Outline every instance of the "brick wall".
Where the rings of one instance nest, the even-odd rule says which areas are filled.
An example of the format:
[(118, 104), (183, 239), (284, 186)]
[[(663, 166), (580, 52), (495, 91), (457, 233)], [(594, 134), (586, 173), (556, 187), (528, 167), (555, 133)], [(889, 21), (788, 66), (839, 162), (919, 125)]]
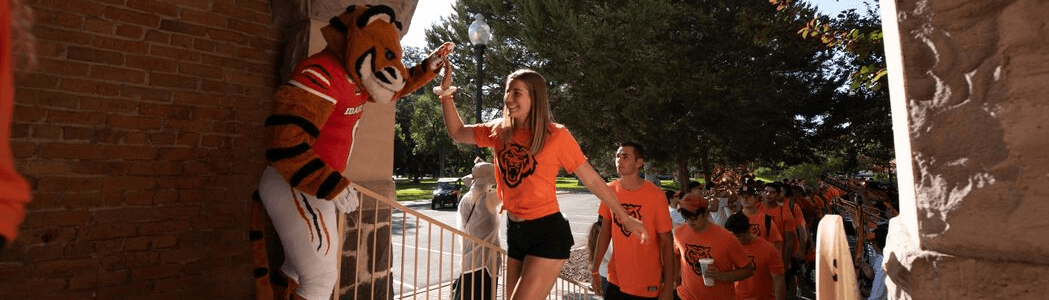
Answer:
[(35, 11), (38, 63), (34, 71), (18, 76), (12, 145), (18, 168), (33, 185), (33, 197), (19, 238), (0, 255), (0, 285), (3, 299), (248, 299), (252, 293), (247, 235), (250, 197), (264, 163), (259, 139), (276, 81), (275, 75), (280, 33), (271, 23), (270, 0), (25, 0)]

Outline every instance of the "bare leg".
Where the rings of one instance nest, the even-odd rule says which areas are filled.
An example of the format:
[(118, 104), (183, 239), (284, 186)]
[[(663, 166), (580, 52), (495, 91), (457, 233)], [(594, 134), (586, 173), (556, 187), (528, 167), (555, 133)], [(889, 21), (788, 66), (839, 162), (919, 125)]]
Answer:
[(507, 285), (508, 291), (512, 290), (510, 280), (519, 281), (513, 287), (512, 297), (507, 298), (513, 300), (540, 300), (546, 298), (555, 283), (566, 260), (562, 259), (552, 259), (533, 256), (526, 256), (524, 261), (520, 268), (519, 276), (510, 277), (511, 263), (508, 262), (508, 281)]
[(505, 281), (506, 287), (505, 292), (506, 294), (504, 299), (512, 299), (513, 292), (517, 285), (520, 278), (522, 266), (522, 261), (512, 258), (507, 257), (506, 273), (506, 277)]

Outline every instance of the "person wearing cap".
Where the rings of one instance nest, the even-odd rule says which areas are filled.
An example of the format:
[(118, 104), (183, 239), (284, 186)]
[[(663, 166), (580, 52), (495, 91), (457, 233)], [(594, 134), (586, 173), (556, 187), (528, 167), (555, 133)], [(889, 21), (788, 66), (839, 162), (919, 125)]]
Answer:
[[(601, 225), (593, 258), (592, 287), (607, 300), (651, 299), (672, 300), (673, 290), (669, 283), (672, 276), (672, 225), (669, 212), (664, 208), (667, 202), (664, 192), (656, 185), (640, 177), (640, 170), (644, 165), (644, 151), (642, 146), (633, 142), (623, 142), (615, 153), (615, 166), (620, 179), (607, 183), (629, 215), (642, 221), (648, 235), (657, 237), (655, 243), (642, 244), (637, 240), (631, 238), (632, 233), (626, 229), (618, 217), (613, 216), (607, 205), (601, 202), (598, 212), (603, 221)], [(608, 286), (601, 292), (601, 281), (599, 269), (610, 240), (614, 249), (608, 264)]]
[(761, 238), (773, 244), (778, 253), (782, 253), (783, 236), (777, 224), (770, 215), (759, 209), (761, 200), (757, 190), (753, 188), (748, 188), (741, 191), (743, 197), (741, 213), (748, 217), (750, 226), (750, 233), (754, 236)]
[(735, 283), (735, 299), (744, 300), (784, 300), (786, 295), (784, 276), (784, 268), (780, 252), (775, 249), (771, 243), (750, 233), (752, 226), (748, 217), (742, 214), (734, 214), (726, 220), (725, 228), (734, 234), (743, 246), (755, 269), (753, 276)]
[[(752, 276), (754, 268), (740, 242), (727, 230), (712, 223), (707, 214), (708, 201), (698, 194), (689, 194), (679, 203), (679, 210), (686, 220), (685, 225), (674, 228), (674, 253), (678, 258), (675, 266), (679, 284), (676, 289), (676, 299), (688, 300), (711, 299), (733, 299), (735, 295), (734, 283)], [(713, 259), (713, 263), (703, 272), (699, 260), (706, 258)], [(703, 278), (705, 276), (714, 280), (714, 286), (705, 286)]]

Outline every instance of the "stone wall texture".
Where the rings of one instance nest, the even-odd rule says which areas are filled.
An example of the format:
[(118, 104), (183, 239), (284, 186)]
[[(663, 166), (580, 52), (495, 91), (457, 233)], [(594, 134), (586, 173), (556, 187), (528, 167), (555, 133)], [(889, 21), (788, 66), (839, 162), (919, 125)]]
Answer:
[(906, 143), (898, 160), (913, 177), (913, 182), (901, 175), (901, 189), (913, 188), (913, 207), (904, 207), (900, 220), (894, 220), (886, 253), (886, 266), (896, 298), (937, 299), (1041, 299), (1049, 290), (1049, 238), (1049, 201), (1049, 128), (1049, 42), (1049, 2), (1037, 0), (967, 1), (961, 0), (914, 1), (891, 0), (882, 2), (894, 115), (905, 116), (906, 127), (895, 127), (899, 151), (901, 134)]

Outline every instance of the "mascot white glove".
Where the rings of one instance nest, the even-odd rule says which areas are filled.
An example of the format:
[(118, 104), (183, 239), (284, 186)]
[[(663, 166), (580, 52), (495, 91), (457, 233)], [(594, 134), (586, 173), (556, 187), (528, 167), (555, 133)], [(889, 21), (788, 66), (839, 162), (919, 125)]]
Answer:
[(348, 213), (356, 211), (360, 203), (359, 198), (359, 194), (353, 187), (347, 186), (345, 190), (344, 190), (332, 200), (339, 211), (343, 213)]

